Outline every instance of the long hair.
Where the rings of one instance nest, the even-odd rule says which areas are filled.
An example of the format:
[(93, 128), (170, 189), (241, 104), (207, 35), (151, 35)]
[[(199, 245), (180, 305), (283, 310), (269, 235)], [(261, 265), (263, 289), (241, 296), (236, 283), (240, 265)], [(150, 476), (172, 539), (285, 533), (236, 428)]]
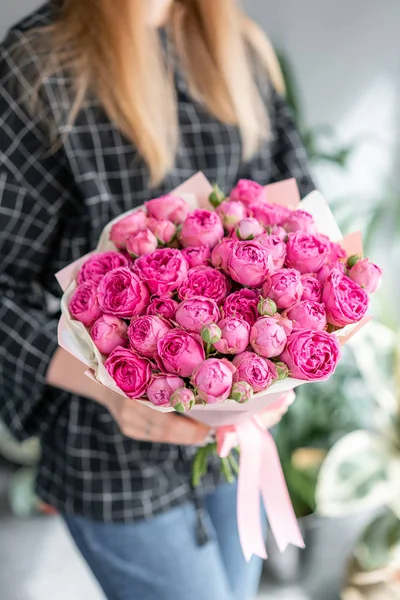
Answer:
[[(174, 163), (178, 140), (177, 104), (172, 76), (165, 58), (157, 30), (148, 26), (145, 0), (63, 0), (57, 20), (50, 29), (52, 64), (62, 65), (72, 76), (74, 101), (69, 115), (72, 123), (89, 93), (95, 94), (109, 117), (126, 137), (132, 141), (148, 166), (152, 185), (161, 182)], [(271, 47), (259, 28), (240, 11), (234, 0), (174, 0), (168, 27), (193, 95), (216, 117), (224, 123), (239, 126), (243, 144), (243, 158), (249, 159), (269, 133), (268, 113), (255, 82), (249, 54), (249, 45), (253, 48), (270, 72), (274, 84), (282, 90), (283, 86), (278, 66)]]

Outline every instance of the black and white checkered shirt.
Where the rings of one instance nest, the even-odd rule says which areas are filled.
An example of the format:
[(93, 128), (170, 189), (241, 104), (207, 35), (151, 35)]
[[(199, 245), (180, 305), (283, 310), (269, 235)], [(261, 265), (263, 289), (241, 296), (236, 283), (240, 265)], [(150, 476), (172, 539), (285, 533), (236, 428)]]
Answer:
[[(28, 98), (32, 97), (35, 83), (30, 76), (41, 64), (28, 34), (34, 28), (51, 23), (55, 10), (50, 2), (11, 30), (0, 49), (0, 416), (18, 439), (40, 434), (43, 452), (37, 483), (38, 496), (62, 512), (78, 514), (102, 521), (127, 521), (149, 517), (190, 499), (192, 492), (189, 479), (193, 450), (166, 445), (137, 442), (122, 435), (111, 415), (97, 403), (47, 386), (45, 382), (48, 365), (57, 347), (58, 312), (50, 309), (49, 297), (60, 299), (60, 292), (53, 274), (95, 247), (103, 227), (116, 216), (174, 188), (198, 171), (203, 171), (210, 181), (216, 181), (228, 192), (240, 178), (249, 178), (265, 184), (293, 176), (297, 179), (303, 196), (313, 189), (304, 149), (284, 100), (271, 90), (266, 77), (259, 83), (272, 120), (273, 137), (247, 165), (242, 162), (240, 137), (237, 129), (219, 122), (191, 98), (182, 72), (176, 64), (176, 82), (181, 137), (175, 166), (157, 189), (148, 190), (148, 171), (132, 145), (113, 125), (95, 101), (88, 102), (60, 147), (52, 153), (46, 126), (38, 114), (30, 114)], [(69, 108), (66, 74), (59, 73), (48, 80), (40, 93), (49, 114), (55, 117)], [(210, 490), (220, 478), (214, 465), (204, 484)]]

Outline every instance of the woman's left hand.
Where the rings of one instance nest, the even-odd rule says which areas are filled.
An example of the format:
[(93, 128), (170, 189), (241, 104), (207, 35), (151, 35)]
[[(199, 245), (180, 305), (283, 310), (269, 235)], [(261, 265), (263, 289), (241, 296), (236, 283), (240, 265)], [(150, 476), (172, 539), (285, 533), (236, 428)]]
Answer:
[(280, 400), (274, 405), (269, 409), (260, 414), (259, 416), (261, 420), (267, 429), (269, 429), (273, 427), (279, 423), (284, 415), (286, 414), (289, 408), (294, 401), (296, 396), (294, 392), (290, 391)]

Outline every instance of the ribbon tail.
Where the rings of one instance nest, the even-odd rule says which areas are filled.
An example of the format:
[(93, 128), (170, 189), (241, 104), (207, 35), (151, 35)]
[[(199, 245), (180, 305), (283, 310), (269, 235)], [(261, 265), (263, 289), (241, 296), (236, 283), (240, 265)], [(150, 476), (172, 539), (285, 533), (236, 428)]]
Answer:
[(266, 560), (267, 556), (263, 534), (263, 530), (261, 517), (260, 484), (262, 461), (262, 438), (259, 429), (250, 421), (240, 425), (237, 429), (241, 450), (240, 457), (240, 473), (238, 483), (238, 492), (237, 507), (239, 536), (245, 560), (249, 562), (254, 554)]
[(262, 450), (260, 454), (262, 456), (261, 473), (261, 491), (263, 500), (267, 513), (270, 526), (279, 549), (282, 553), (290, 543), (300, 548), (305, 548), (304, 542), (292, 504), (285, 480), (275, 442), (273, 438), (269, 432), (264, 430), (262, 434)]

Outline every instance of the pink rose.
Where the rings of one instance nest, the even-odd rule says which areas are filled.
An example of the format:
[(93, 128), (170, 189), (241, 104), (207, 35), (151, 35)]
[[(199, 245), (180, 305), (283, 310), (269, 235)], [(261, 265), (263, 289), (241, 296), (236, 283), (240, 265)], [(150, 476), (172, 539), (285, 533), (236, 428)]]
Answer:
[(309, 300), (317, 302), (320, 302), (322, 294), (322, 285), (318, 280), (315, 274), (304, 274), (300, 277), (303, 288), (303, 292), (301, 300)]
[(200, 366), (196, 368), (192, 375), (191, 382), (197, 393), (197, 398), (207, 404), (214, 404), (222, 402), (229, 398), (231, 392), (233, 380), (233, 375), (236, 370), (232, 363), (225, 359), (218, 359), (212, 358), (203, 362)]
[(152, 218), (148, 218), (147, 223), (148, 228), (155, 236), (160, 243), (164, 244), (168, 244), (172, 241), (175, 236), (176, 232), (176, 226), (171, 221), (165, 220), (159, 220)]
[(344, 263), (337, 261), (334, 265), (325, 264), (320, 268), (316, 274), (318, 280), (322, 287), (323, 287), (328, 277), (333, 269), (337, 269), (344, 274), (346, 274), (346, 269)]
[(153, 296), (147, 309), (146, 314), (154, 316), (163, 317), (167, 319), (174, 320), (176, 311), (179, 305), (178, 302), (168, 297), (159, 297)]
[(122, 267), (109, 272), (104, 276), (99, 285), (98, 290), (98, 302), (103, 312), (117, 317), (128, 318), (139, 315), (144, 313), (149, 303), (149, 293), (145, 284), (127, 267)]
[(109, 252), (97, 253), (90, 257), (83, 265), (80, 270), (78, 278), (78, 284), (82, 284), (86, 281), (92, 281), (96, 283), (99, 283), (103, 276), (110, 271), (119, 267), (128, 266), (129, 260), (121, 253), (111, 251)]
[(165, 335), (158, 343), (158, 349), (159, 361), (164, 369), (168, 372), (184, 377), (190, 377), (195, 368), (201, 364), (205, 359), (205, 354), (203, 344), (201, 338), (195, 334), (191, 334), (179, 329), (174, 329)]
[(120, 389), (129, 397), (135, 399), (141, 398), (145, 395), (147, 387), (151, 379), (151, 367), (150, 363), (147, 359), (140, 357), (128, 349), (117, 347), (109, 356), (104, 364), (107, 371)]
[(286, 246), (285, 242), (281, 240), (279, 236), (273, 235), (269, 235), (268, 233), (264, 233), (257, 237), (256, 241), (260, 244), (265, 248), (266, 248), (271, 257), (273, 264), (275, 270), (280, 269), (284, 266), (285, 261), (286, 257)]
[(319, 234), (319, 237), (329, 245), (330, 250), (328, 258), (328, 265), (333, 269), (339, 260), (343, 265), (346, 258), (346, 251), (337, 243), (332, 241), (326, 236)]
[(288, 308), (300, 300), (303, 292), (303, 287), (301, 282), (300, 273), (294, 269), (280, 269), (271, 275), (264, 284), (263, 289), (263, 296), (272, 299), (276, 304), (278, 308), (283, 309)]
[(360, 260), (350, 269), (349, 274), (350, 279), (357, 283), (368, 293), (375, 293), (379, 288), (382, 277), (382, 270), (374, 263), (370, 262), (368, 258)]
[(316, 227), (315, 222), (313, 216), (309, 213), (303, 210), (297, 210), (292, 212), (288, 217), (283, 225), (287, 232), (290, 233), (298, 231), (302, 231), (310, 233), (316, 233)]
[(280, 325), (278, 321), (272, 317), (262, 317), (256, 321), (251, 330), (250, 337), (250, 343), (256, 353), (266, 358), (272, 358), (280, 355), (284, 350), (287, 340), (287, 336), (284, 328)]
[(193, 391), (190, 389), (185, 387), (181, 387), (173, 393), (170, 399), (170, 404), (176, 411), (180, 413), (184, 413), (190, 410), (194, 407), (195, 403), (195, 397)]
[(183, 246), (188, 247), (192, 246), (196, 247), (206, 245), (212, 248), (224, 237), (224, 230), (220, 219), (217, 213), (201, 209), (197, 209), (193, 213), (189, 214), (184, 223), (180, 234), (180, 238)]
[(255, 218), (266, 228), (270, 226), (282, 225), (290, 215), (292, 211), (285, 207), (275, 204), (263, 203), (265, 204), (254, 203), (249, 206), (249, 213)]
[(203, 297), (194, 297), (190, 299), (183, 301), (179, 306), (176, 312), (175, 320), (184, 330), (194, 333), (200, 333), (205, 325), (218, 322), (220, 315), (219, 309), (217, 305), (212, 299)]
[(294, 330), (299, 329), (319, 330), (323, 330), (326, 328), (327, 322), (324, 304), (308, 300), (298, 302), (289, 309), (286, 313), (286, 315), (292, 322)]
[(213, 299), (219, 305), (225, 299), (229, 292), (230, 288), (230, 283), (226, 276), (221, 272), (211, 267), (201, 266), (189, 270), (188, 276), (179, 288), (178, 295), (181, 300), (184, 300), (200, 296)]
[(288, 339), (287, 347), (281, 356), (281, 360), (289, 367), (291, 377), (303, 380), (312, 381), (320, 381), (328, 379), (335, 370), (340, 358), (340, 347), (337, 339), (335, 336), (324, 331), (304, 330), (299, 330), (291, 334)]
[(147, 390), (147, 397), (153, 405), (166, 407), (170, 406), (170, 399), (172, 395), (177, 389), (181, 388), (185, 385), (184, 380), (174, 375), (167, 375), (161, 374), (153, 377), (152, 381)]
[(277, 237), (283, 241), (284, 242), (286, 242), (288, 236), (286, 231), (283, 227), (276, 225), (272, 226), (269, 226), (267, 232), (271, 235)]
[(235, 239), (244, 240), (252, 240), (257, 237), (263, 234), (265, 230), (259, 222), (255, 218), (249, 217), (244, 219), (237, 225), (235, 229), (232, 233), (232, 237)]
[(110, 240), (120, 249), (124, 249), (126, 245), (126, 241), (131, 235), (147, 228), (147, 218), (146, 213), (142, 210), (138, 210), (121, 219), (112, 226), (110, 236)]
[(237, 224), (241, 221), (246, 218), (247, 214), (246, 208), (242, 202), (236, 201), (226, 201), (220, 204), (216, 210), (216, 212), (220, 218), (223, 225), (225, 229), (229, 232), (234, 229)]
[(221, 331), (221, 339), (213, 345), (217, 351), (223, 354), (238, 354), (245, 351), (249, 344), (250, 326), (247, 322), (237, 317), (228, 317), (217, 323)]
[(70, 301), (69, 308), (72, 317), (76, 320), (82, 322), (86, 327), (90, 327), (93, 324), (95, 320), (99, 318), (102, 312), (98, 302), (97, 293), (98, 285), (92, 281), (88, 281), (78, 286), (73, 295)]
[(246, 289), (242, 289), (228, 296), (225, 301), (223, 307), (223, 313), (225, 318), (230, 317), (237, 317), (247, 322), (251, 327), (259, 316), (258, 311), (258, 303), (260, 298), (260, 294), (254, 290)]
[(185, 220), (190, 211), (190, 207), (185, 201), (185, 200), (172, 194), (168, 194), (145, 203), (149, 217), (151, 217), (161, 221), (166, 220), (178, 225), (182, 224)]
[(323, 289), (322, 300), (325, 304), (328, 323), (335, 326), (339, 327), (358, 322), (364, 317), (367, 311), (369, 303), (369, 299), (367, 293), (362, 289), (360, 285), (335, 268), (330, 274), (327, 279)]
[(135, 257), (151, 254), (157, 249), (158, 245), (158, 241), (156, 237), (150, 230), (151, 229), (146, 229), (133, 234), (127, 239), (126, 243), (126, 247), (129, 254)]
[(132, 350), (145, 357), (150, 358), (155, 358), (157, 354), (157, 345), (159, 340), (171, 330), (171, 326), (167, 321), (156, 316), (151, 316), (145, 315), (132, 320), (128, 330), (128, 336)]
[(248, 402), (252, 397), (254, 392), (252, 387), (246, 382), (238, 382), (233, 385), (231, 394), (231, 398), (237, 402), (242, 404)]
[(179, 250), (170, 248), (163, 248), (157, 250), (150, 255), (141, 257), (136, 261), (135, 265), (138, 274), (142, 281), (146, 282), (152, 294), (163, 295), (173, 292), (178, 289), (187, 276), (189, 270), (187, 261)]
[(276, 368), (272, 362), (252, 352), (245, 352), (234, 357), (233, 364), (237, 370), (233, 377), (233, 382), (247, 382), (253, 389), (255, 393), (256, 393), (266, 390), (273, 382), (277, 377), (277, 372)]
[(181, 250), (181, 251), (188, 263), (190, 269), (198, 266), (207, 265), (210, 263), (211, 256), (211, 252), (209, 246), (203, 245), (196, 247), (188, 247)]
[(228, 268), (230, 276), (236, 281), (240, 283), (244, 286), (253, 287), (260, 287), (274, 267), (268, 252), (262, 245), (255, 241), (244, 241), (242, 242), (236, 242), (232, 248), (228, 263)]
[(265, 191), (263, 186), (254, 181), (245, 179), (241, 179), (236, 186), (230, 193), (230, 200), (242, 202), (243, 204), (248, 205), (255, 201), (259, 201), (261, 202), (265, 200)]
[(117, 346), (126, 346), (128, 337), (127, 332), (128, 327), (124, 321), (111, 315), (102, 315), (93, 325), (90, 331), (90, 334), (95, 345), (102, 354), (108, 356)]
[(216, 268), (221, 269), (226, 272), (228, 267), (228, 262), (231, 252), (232, 247), (235, 243), (235, 240), (231, 238), (223, 238), (220, 243), (215, 246), (212, 251), (211, 258), (212, 265)]
[(319, 237), (303, 231), (299, 231), (289, 234), (287, 245), (287, 266), (296, 269), (301, 273), (317, 272), (328, 258), (331, 249), (326, 241)]

